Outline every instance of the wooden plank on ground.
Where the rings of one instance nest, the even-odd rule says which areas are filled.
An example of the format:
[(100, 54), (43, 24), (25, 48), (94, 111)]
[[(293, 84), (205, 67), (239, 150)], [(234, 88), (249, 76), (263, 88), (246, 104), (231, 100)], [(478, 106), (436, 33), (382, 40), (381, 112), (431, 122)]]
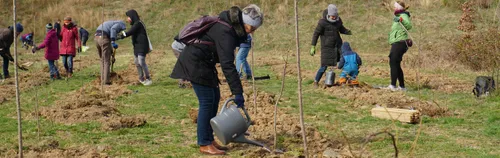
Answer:
[(412, 110), (402, 109), (392, 108), (376, 107), (371, 110), (372, 116), (375, 117), (385, 119), (392, 119), (397, 120), (401, 122), (410, 123), (418, 123), (420, 118), (420, 114), (418, 110)]

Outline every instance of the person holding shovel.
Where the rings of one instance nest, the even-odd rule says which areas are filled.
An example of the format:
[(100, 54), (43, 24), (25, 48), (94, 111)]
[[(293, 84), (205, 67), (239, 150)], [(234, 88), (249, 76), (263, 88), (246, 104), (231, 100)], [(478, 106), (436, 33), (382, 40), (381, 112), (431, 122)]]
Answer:
[[(14, 58), (12, 56), (10, 52), (10, 48), (15, 39), (14, 36), (14, 28), (11, 26), (7, 28), (1, 28), (0, 31), (0, 55), (3, 59), (3, 74), (5, 79), (10, 77), (8, 69), (9, 64), (9, 60), (10, 61), (14, 62)], [(21, 23), (17, 23), (14, 27), (16, 27), (16, 33), (15, 31), (16, 38), (23, 31), (23, 27)]]
[(152, 82), (147, 64), (146, 63), (146, 56), (152, 49), (150, 41), (144, 23), (141, 21), (137, 11), (133, 10), (133, 9), (126, 12), (127, 17), (128, 16), (127, 20), (132, 26), (128, 31), (124, 31), (119, 34), (117, 38), (121, 39), (132, 36), (132, 43), (134, 47), (134, 61), (137, 68), (139, 78), (139, 82), (146, 86), (152, 85)]
[(55, 63), (59, 58), (59, 46), (57, 32), (54, 28), (53, 30), (53, 25), (50, 23), (46, 24), (47, 34), (43, 42), (37, 46), (35, 45), (32, 51), (34, 53), (39, 50), (45, 48), (45, 58), (48, 62), (50, 73), (50, 78), (53, 80), (57, 79), (61, 79), (60, 74), (57, 67)]
[[(389, 44), (391, 44), (391, 48), (389, 56), (391, 83), (387, 88), (393, 91), (401, 90), (402, 91), (406, 91), (403, 71), (401, 67), (401, 63), (404, 55), (412, 44), (406, 31), (411, 29), (412, 25), (410, 19), (410, 13), (406, 10), (409, 8), (404, 2), (398, 1), (394, 3), (394, 16), (392, 24), (391, 31), (389, 34)], [(396, 82), (399, 81), (399, 87), (396, 87)]]
[(81, 41), (80, 41), (78, 29), (75, 23), (72, 22), (72, 18), (70, 17), (65, 17), (63, 26), (60, 35), (62, 41), (60, 44), (60, 55), (62, 58), (63, 63), (66, 70), (66, 74), (68, 78), (71, 78), (73, 73), (73, 60), (76, 55), (77, 50), (81, 50)]
[(113, 49), (117, 49), (119, 44), (115, 43), (117, 38), (117, 34), (126, 29), (126, 24), (122, 21), (106, 21), (97, 28), (94, 41), (95, 41), (99, 57), (101, 58), (101, 82), (107, 85), (111, 85), (110, 77), (110, 73), (111, 57), (113, 53)]
[(333, 4), (330, 4), (327, 9), (323, 11), (323, 16), (318, 22), (318, 24), (313, 34), (312, 39), (312, 47), (310, 51), (310, 55), (314, 57), (316, 50), (316, 45), (319, 37), (321, 40), (321, 66), (317, 72), (313, 85), (316, 89), (318, 86), (318, 82), (320, 81), (328, 66), (335, 67), (340, 60), (340, 52), (342, 41), (340, 33), (348, 35), (352, 34), (350, 30), (345, 28), (343, 24), (342, 20), (339, 16), (337, 7)]
[(221, 155), (225, 154), (224, 148), (214, 141), (214, 136), (210, 121), (217, 114), (220, 98), (220, 89), (219, 85), (220, 81), (217, 74), (216, 63), (220, 63), (222, 69), (232, 93), (235, 97), (235, 102), (239, 107), (244, 108), (244, 103), (243, 90), (240, 78), (234, 63), (235, 58), (234, 49), (246, 39), (248, 34), (252, 33), (262, 25), (264, 19), (263, 14), (257, 5), (251, 4), (241, 10), (237, 7), (233, 7), (226, 11), (220, 12), (219, 17), (222, 22), (218, 22), (214, 24), (205, 32), (201, 33), (198, 39), (207, 43), (214, 43), (212, 44), (197, 43), (186, 45), (175, 65), (172, 73), (170, 77), (176, 79), (185, 79), (190, 80), (199, 102), (199, 107), (197, 125), (197, 141), (200, 148), (200, 152), (209, 155)]

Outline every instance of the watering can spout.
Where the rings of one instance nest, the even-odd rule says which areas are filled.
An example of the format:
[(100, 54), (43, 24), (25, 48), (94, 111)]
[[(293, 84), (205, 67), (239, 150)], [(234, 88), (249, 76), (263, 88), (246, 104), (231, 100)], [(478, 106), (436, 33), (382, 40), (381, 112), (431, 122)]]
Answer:
[(263, 149), (271, 153), (272, 153), (272, 152), (269, 147), (265, 146), (264, 144), (259, 142), (247, 139), (244, 135), (241, 135), (237, 136), (234, 140), (234, 142), (241, 143), (245, 143), (254, 145), (262, 147)]

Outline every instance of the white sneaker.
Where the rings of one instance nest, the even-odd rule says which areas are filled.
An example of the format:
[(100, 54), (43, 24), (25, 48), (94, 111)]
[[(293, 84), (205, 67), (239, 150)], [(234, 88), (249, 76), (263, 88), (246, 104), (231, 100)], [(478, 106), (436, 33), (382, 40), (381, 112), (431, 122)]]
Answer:
[(152, 84), (152, 81), (150, 79), (146, 79), (143, 83), (144, 86), (148, 86)]
[(399, 89), (395, 87), (396, 86), (390, 85), (386, 88), (392, 91), (396, 91)]
[(398, 90), (405, 92), (408, 90), (406, 88), (398, 87)]
[(143, 81), (139, 80), (140, 83), (144, 85), (145, 81), (146, 80)]

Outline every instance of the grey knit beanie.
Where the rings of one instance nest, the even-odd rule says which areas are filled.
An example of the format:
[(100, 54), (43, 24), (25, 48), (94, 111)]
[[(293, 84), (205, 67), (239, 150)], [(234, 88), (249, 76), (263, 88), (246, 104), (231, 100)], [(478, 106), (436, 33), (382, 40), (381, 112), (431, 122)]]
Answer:
[[(327, 15), (326, 19), (330, 22), (336, 22), (339, 17), (338, 14), (338, 10), (336, 6), (337, 5), (331, 4), (330, 4), (327, 9)], [(334, 20), (332, 20), (327, 16), (334, 16), (338, 18)]]
[(252, 26), (257, 28), (261, 26), (263, 22), (264, 18), (264, 16), (260, 9), (257, 5), (253, 4), (250, 4), (242, 10), (242, 14), (243, 20), (244, 23)]

